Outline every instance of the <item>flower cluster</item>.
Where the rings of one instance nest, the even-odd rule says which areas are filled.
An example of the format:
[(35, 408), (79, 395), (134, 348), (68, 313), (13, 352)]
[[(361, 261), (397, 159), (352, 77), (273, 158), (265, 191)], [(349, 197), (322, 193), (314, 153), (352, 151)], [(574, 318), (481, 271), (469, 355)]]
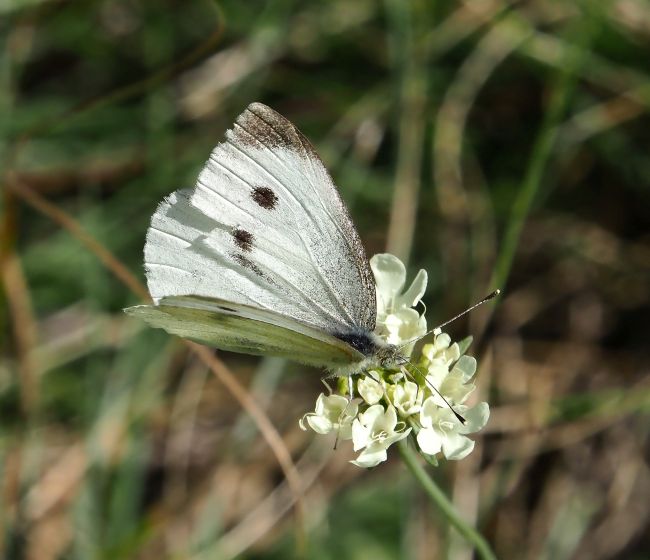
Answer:
[[(347, 379), (340, 379), (339, 388), (343, 394), (359, 396), (353, 399), (337, 394), (319, 395), (314, 412), (305, 414), (299, 423), (302, 429), (310, 428), (320, 434), (335, 433), (339, 440), (352, 440), (354, 450), (360, 453), (352, 463), (361, 467), (373, 467), (386, 460), (388, 446), (412, 434), (422, 453), (434, 458), (441, 453), (447, 459), (456, 460), (464, 458), (472, 451), (475, 443), (466, 436), (483, 428), (489, 417), (489, 405), (483, 401), (470, 409), (465, 403), (475, 387), (472, 382), (477, 366), (476, 359), (463, 354), (471, 342), (471, 338), (454, 344), (446, 333), (435, 331), (433, 342), (423, 346), (420, 357), (393, 368), (374, 368), (354, 376), (353, 387), (347, 387)], [(427, 281), (426, 271), (420, 270), (410, 287), (405, 290), (406, 270), (400, 260), (388, 253), (373, 256), (370, 262), (377, 286), (377, 334), (391, 344), (406, 345), (403, 349), (405, 355), (412, 353), (413, 341), (428, 332), (425, 317), (415, 309), (424, 294)]]

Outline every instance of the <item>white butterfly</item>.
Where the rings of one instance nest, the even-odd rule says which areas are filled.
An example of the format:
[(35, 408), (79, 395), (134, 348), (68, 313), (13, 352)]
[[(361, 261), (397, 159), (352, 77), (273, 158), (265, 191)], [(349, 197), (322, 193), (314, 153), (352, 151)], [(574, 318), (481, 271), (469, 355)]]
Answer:
[(263, 104), (253, 103), (239, 116), (223, 142), (214, 149), (193, 190), (175, 191), (160, 204), (151, 220), (144, 251), (147, 282), (154, 304), (131, 307), (125, 311), (171, 333), (229, 351), (285, 357), (307, 364), (323, 366), (343, 376), (373, 365), (388, 365), (404, 360), (398, 347), (387, 343), (375, 333), (377, 314), (375, 283), (361, 241), (329, 174), (310, 143), (291, 122)]

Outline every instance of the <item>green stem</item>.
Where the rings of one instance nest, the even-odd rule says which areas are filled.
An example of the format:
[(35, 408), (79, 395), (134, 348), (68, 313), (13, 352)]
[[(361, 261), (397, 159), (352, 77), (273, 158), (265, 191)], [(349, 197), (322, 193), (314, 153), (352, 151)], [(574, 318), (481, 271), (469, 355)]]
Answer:
[(486, 540), (477, 530), (465, 522), (455, 509), (453, 505), (429, 475), (420, 463), (418, 456), (408, 444), (408, 438), (399, 442), (399, 448), (402, 459), (410, 471), (436, 506), (448, 521), (474, 548), (483, 560), (497, 560)]

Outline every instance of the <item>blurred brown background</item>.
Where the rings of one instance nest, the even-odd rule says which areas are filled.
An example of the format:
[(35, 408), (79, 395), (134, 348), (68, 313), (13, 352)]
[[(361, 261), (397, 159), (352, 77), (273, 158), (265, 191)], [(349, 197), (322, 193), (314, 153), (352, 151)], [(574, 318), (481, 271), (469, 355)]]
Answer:
[[(470, 559), (473, 553), (426, 501), (397, 458), (367, 473), (349, 464), (351, 448), (299, 430), (297, 423), (322, 389), (317, 371), (278, 361), (218, 352), (228, 370), (170, 336), (128, 319), (120, 309), (139, 301), (144, 237), (150, 215), (165, 194), (191, 184), (215, 143), (250, 101), (263, 101), (289, 118), (313, 141), (341, 190), (370, 255), (388, 249), (409, 263), (410, 273), (426, 267), (431, 279), (425, 299), (429, 324), (440, 323), (498, 286), (505, 296), (448, 327), (456, 340), (472, 333), (479, 366), (477, 399), (488, 400), (493, 412), (469, 459), (443, 465), (432, 473), (466, 518), (480, 529), (501, 559), (641, 559), (650, 557), (649, 381), (650, 297), (650, 3), (644, 0), (498, 2), (494, 0), (223, 1), (11, 0), (0, 5), (0, 153), (3, 177), (0, 235), (2, 286), (0, 301), (0, 557), (11, 559), (228, 558), (281, 559), (293, 557), (296, 531), (307, 533), (309, 559)], [(304, 517), (292, 513), (294, 496), (266, 439), (222, 382), (229, 371), (271, 420), (298, 468)]]

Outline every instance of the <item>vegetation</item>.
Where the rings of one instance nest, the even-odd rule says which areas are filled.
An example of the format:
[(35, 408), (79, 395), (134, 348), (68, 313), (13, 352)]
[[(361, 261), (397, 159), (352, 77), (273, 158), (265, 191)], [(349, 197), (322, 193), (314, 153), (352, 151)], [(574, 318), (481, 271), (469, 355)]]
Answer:
[(650, 555), (650, 473), (648, 469), (650, 293), (650, 12), (647, 0), (502, 2), (498, 0), (266, 1), (11, 0), (0, 4), (0, 157), (3, 181), (0, 211), (0, 556), (7, 559), (178, 558), (322, 559), (471, 558), (472, 550), (432, 505), (393, 450), (390, 461), (368, 472), (348, 464), (353, 450), (299, 430), (298, 421), (322, 389), (318, 372), (295, 364), (200, 349), (129, 319), (120, 310), (145, 298), (141, 253), (148, 221), (159, 200), (175, 189), (192, 185), (210, 151), (248, 102), (263, 101), (293, 121), (314, 143), (339, 186), (370, 255), (387, 250), (409, 263), (410, 276), (421, 267), (429, 270), (428, 322), (442, 322), (499, 286), (504, 296), (448, 327), (454, 341), (472, 334), (479, 363), (476, 400), (488, 400), (492, 413), (469, 458), (428, 469), (465, 521), (479, 530), (499, 558), (641, 559)]

